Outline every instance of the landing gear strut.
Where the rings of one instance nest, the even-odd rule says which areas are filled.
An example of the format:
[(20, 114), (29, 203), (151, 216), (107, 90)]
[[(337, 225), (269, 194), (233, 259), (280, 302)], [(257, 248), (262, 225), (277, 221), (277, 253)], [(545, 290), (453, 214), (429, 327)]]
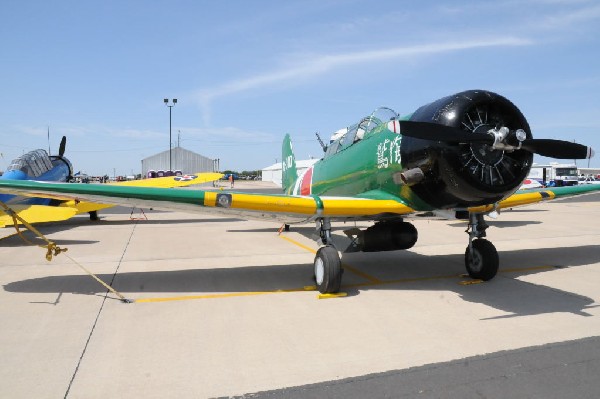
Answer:
[(499, 258), (496, 249), (492, 243), (484, 238), (486, 234), (485, 230), (489, 227), (483, 218), (483, 214), (469, 214), (469, 225), (466, 232), (469, 234), (469, 245), (466, 249), (465, 256), (465, 266), (470, 277), (474, 279), (478, 279), (486, 281), (494, 278), (497, 273), (499, 265)]
[(317, 220), (317, 228), (319, 232), (320, 241), (323, 246), (317, 251), (314, 261), (314, 267), (315, 281), (318, 289), (322, 294), (331, 293), (336, 293), (340, 290), (342, 273), (341, 260), (337, 250), (334, 246), (331, 235), (331, 224), (328, 218)]

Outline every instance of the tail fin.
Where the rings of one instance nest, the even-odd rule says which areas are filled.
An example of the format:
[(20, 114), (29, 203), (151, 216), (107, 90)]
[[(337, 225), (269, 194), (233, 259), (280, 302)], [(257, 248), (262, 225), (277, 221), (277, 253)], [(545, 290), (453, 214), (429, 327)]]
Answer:
[(293, 153), (292, 145), (290, 136), (286, 133), (282, 146), (282, 185), (284, 192), (289, 193), (293, 190), (294, 185), (298, 177), (296, 166), (295, 157)]

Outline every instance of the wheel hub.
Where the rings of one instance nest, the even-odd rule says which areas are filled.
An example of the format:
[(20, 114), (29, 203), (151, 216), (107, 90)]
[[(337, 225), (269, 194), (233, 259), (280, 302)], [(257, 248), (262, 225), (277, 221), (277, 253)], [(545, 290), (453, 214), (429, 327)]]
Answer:
[(471, 253), (469, 257), (471, 271), (472, 269), (475, 273), (481, 271), (482, 267), (482, 259), (480, 255), (477, 251), (471, 249)]
[(324, 277), (324, 265), (323, 260), (319, 257), (318, 256), (315, 260), (314, 267), (315, 278), (317, 285), (319, 285), (323, 283)]

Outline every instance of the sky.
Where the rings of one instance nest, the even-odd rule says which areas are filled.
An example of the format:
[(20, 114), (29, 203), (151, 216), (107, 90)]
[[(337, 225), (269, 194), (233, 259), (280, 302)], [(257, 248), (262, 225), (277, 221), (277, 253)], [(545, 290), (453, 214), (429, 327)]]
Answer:
[[(527, 118), (535, 138), (555, 138), (591, 145), (599, 155), (590, 161), (577, 161), (580, 167), (600, 167), (600, 4), (597, 0), (397, 1), (358, 0), (248, 1), (137, 1), (45, 1), (4, 1), (0, 6), (2, 21), (0, 28), (0, 169), (4, 170), (13, 158), (39, 147), (57, 153), (61, 136), (68, 136), (66, 155), (77, 170), (93, 175), (125, 175), (141, 173), (141, 159), (169, 149), (169, 110), (162, 99), (179, 99), (172, 109), (171, 143), (211, 158), (219, 158), (221, 170), (257, 170), (281, 161), (281, 143), (285, 134), (291, 134), (297, 159), (322, 156), (315, 132), (327, 139), (335, 131), (359, 121), (380, 106), (390, 107), (403, 116), (440, 97), (473, 88), (494, 91), (512, 100)], [(544, 163), (554, 160), (536, 156), (535, 162)]]

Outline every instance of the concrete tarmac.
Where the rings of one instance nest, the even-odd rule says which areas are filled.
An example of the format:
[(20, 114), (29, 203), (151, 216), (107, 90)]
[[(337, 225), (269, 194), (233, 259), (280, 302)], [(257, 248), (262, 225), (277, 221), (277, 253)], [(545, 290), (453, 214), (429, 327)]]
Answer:
[[(466, 238), (464, 222), (416, 220), (420, 241), (410, 251), (344, 254), (343, 290), (348, 296), (321, 300), (312, 288), (313, 225), (300, 226), (278, 236), (275, 223), (146, 210), (142, 213), (118, 207), (102, 212), (98, 223), (81, 216), (68, 221), (37, 226), (47, 237), (69, 250), (47, 263), (44, 249), (24, 243), (15, 235), (0, 240), (0, 316), (3, 322), (0, 331), (0, 398), (103, 398), (107, 397), (182, 398), (238, 396), (284, 389), (295, 391), (319, 383), (343, 389), (327, 391), (326, 397), (342, 397), (347, 387), (369, 379), (361, 376), (381, 375), (402, 377), (404, 371), (421, 367), (446, 371), (431, 374), (430, 391), (445, 396), (438, 388), (462, 379), (457, 363), (462, 359), (496, 359), (493, 354), (511, 351), (534, 353), (530, 348), (594, 346), (600, 333), (600, 194), (570, 200), (550, 202), (503, 212), (498, 219), (489, 221), (488, 238), (496, 245), (500, 256), (500, 272), (494, 280), (476, 285), (463, 276)], [(135, 303), (124, 303), (87, 275), (79, 264), (97, 275)], [(509, 373), (514, 361), (494, 368), (482, 367), (496, 383)], [(580, 379), (571, 397), (582, 397), (599, 387), (587, 379)], [(542, 391), (543, 378), (533, 378), (521, 397), (534, 397)], [(386, 378), (375, 380), (391, 388), (373, 396), (395, 397), (394, 382)], [(271, 189), (238, 181), (238, 189)], [(343, 247), (348, 242), (338, 229), (334, 239)], [(504, 390), (500, 384), (486, 397), (499, 397)], [(586, 350), (596, 366), (600, 354)], [(6, 237), (14, 231), (5, 227), (0, 234)], [(36, 244), (43, 243), (29, 234), (25, 236)], [(552, 354), (560, 362), (563, 350)], [(476, 387), (468, 381), (460, 387)], [(413, 381), (415, 389), (424, 385)]]

